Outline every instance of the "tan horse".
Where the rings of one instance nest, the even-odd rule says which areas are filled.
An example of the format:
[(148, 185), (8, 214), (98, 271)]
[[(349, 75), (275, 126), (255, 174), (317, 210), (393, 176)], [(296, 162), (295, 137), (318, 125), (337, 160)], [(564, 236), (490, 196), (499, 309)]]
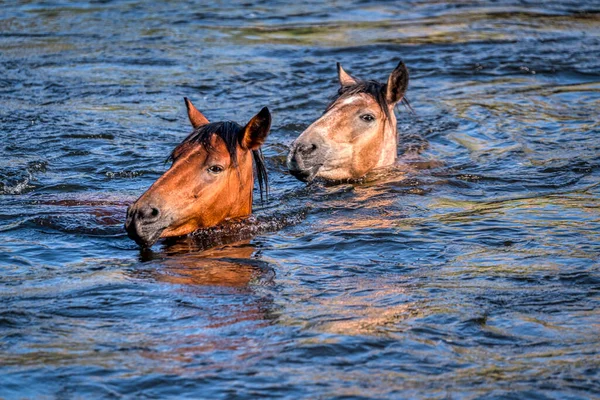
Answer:
[(255, 171), (259, 182), (262, 197), (263, 189), (268, 192), (268, 181), (260, 147), (269, 133), (271, 121), (269, 110), (265, 107), (243, 127), (234, 122), (221, 122), (211, 123), (185, 98), (189, 118), (194, 130), (186, 139), (173, 150), (170, 158), (173, 162), (172, 166), (128, 209), (125, 227), (129, 237), (144, 247), (150, 247), (160, 238), (179, 236), (188, 234), (198, 229), (214, 226), (226, 220), (245, 217), (251, 214)]
[(287, 159), (287, 165), (291, 174), (303, 181), (310, 181), (317, 177), (333, 181), (357, 179), (374, 169), (394, 164), (397, 156), (397, 132), (394, 108), (398, 102), (403, 101), (408, 105), (404, 95), (408, 86), (409, 76), (407, 67), (401, 61), (390, 75), (386, 84), (358, 79), (345, 72), (338, 62), (337, 66), (340, 88), (337, 96), (319, 119), (309, 126), (294, 142)]

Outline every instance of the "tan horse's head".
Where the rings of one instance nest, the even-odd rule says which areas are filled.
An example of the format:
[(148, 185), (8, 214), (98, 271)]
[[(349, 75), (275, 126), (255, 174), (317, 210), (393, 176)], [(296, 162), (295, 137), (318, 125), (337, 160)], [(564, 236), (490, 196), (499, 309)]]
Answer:
[(198, 229), (214, 226), (228, 219), (248, 216), (252, 210), (252, 195), (254, 183), (253, 161), (262, 193), (263, 187), (268, 190), (266, 173), (260, 149), (270, 130), (271, 116), (266, 106), (243, 127), (234, 122), (221, 122), (211, 123), (185, 98), (189, 118), (195, 130), (180, 144), (171, 153), (172, 166), (128, 209), (125, 228), (130, 238), (143, 247), (150, 247), (160, 238), (185, 235)]
[(397, 132), (394, 106), (403, 99), (409, 82), (408, 70), (402, 60), (389, 77), (386, 84), (358, 79), (345, 72), (339, 63), (337, 64), (339, 81), (341, 86), (337, 96), (319, 119), (309, 126), (294, 142), (287, 159), (287, 165), (291, 174), (303, 181), (310, 181), (316, 177), (334, 181), (360, 178), (373, 169), (390, 165), (395, 162), (397, 154)]

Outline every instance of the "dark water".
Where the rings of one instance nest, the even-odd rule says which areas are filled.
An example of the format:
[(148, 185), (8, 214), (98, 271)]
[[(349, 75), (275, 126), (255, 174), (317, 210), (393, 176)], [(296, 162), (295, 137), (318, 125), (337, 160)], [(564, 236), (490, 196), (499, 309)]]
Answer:
[[(0, 7), (0, 398), (257, 398), (592, 398), (600, 395), (600, 2), (559, 2), (497, 1), (317, 2), (130, 2), (6, 1)], [(272, 186), (271, 203), (256, 206), (256, 214), (269, 220), (300, 213), (299, 223), (204, 251), (200, 244), (184, 241), (142, 254), (122, 231), (125, 208), (167, 168), (163, 160), (189, 130), (182, 96), (188, 96), (212, 120), (233, 119), (242, 123), (268, 104), (275, 118), (265, 150)], [(398, 109), (404, 166), (356, 184), (306, 186), (285, 173), (284, 160), (289, 143), (320, 114), (336, 89), (335, 61), (359, 77), (384, 80), (401, 56), (412, 72), (409, 96), (417, 115)]]

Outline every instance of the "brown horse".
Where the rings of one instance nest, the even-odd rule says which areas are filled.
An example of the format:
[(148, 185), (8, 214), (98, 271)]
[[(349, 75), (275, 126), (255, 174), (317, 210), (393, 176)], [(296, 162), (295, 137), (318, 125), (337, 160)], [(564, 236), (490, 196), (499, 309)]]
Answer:
[(232, 121), (211, 123), (185, 98), (189, 118), (194, 130), (171, 154), (172, 166), (128, 209), (125, 227), (129, 237), (144, 247), (150, 247), (160, 238), (179, 236), (188, 234), (198, 229), (214, 226), (226, 220), (245, 217), (251, 213), (252, 207), (254, 180), (254, 169), (258, 178), (262, 199), (263, 189), (268, 193), (268, 181), (260, 147), (269, 133), (271, 121), (269, 110), (265, 107), (243, 127)]
[(408, 70), (401, 60), (398, 65), (390, 75), (385, 85), (375, 81), (362, 81), (347, 73), (338, 62), (337, 66), (339, 82), (341, 86), (336, 97), (329, 105), (322, 116), (305, 130), (294, 142), (287, 159), (287, 165), (291, 174), (303, 181), (310, 181), (317, 177), (333, 181), (357, 179), (374, 169), (394, 164), (397, 156), (397, 131), (394, 110), (396, 104), (402, 100), (409, 107), (408, 101), (404, 97), (408, 85), (409, 77)]

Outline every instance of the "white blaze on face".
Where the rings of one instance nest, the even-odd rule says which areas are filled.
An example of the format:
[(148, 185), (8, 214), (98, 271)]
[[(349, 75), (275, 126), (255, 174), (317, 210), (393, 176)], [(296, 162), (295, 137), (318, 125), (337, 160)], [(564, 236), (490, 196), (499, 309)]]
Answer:
[(347, 105), (354, 103), (362, 99), (362, 96), (359, 94), (352, 96), (345, 99), (341, 102), (338, 105), (338, 106)]

